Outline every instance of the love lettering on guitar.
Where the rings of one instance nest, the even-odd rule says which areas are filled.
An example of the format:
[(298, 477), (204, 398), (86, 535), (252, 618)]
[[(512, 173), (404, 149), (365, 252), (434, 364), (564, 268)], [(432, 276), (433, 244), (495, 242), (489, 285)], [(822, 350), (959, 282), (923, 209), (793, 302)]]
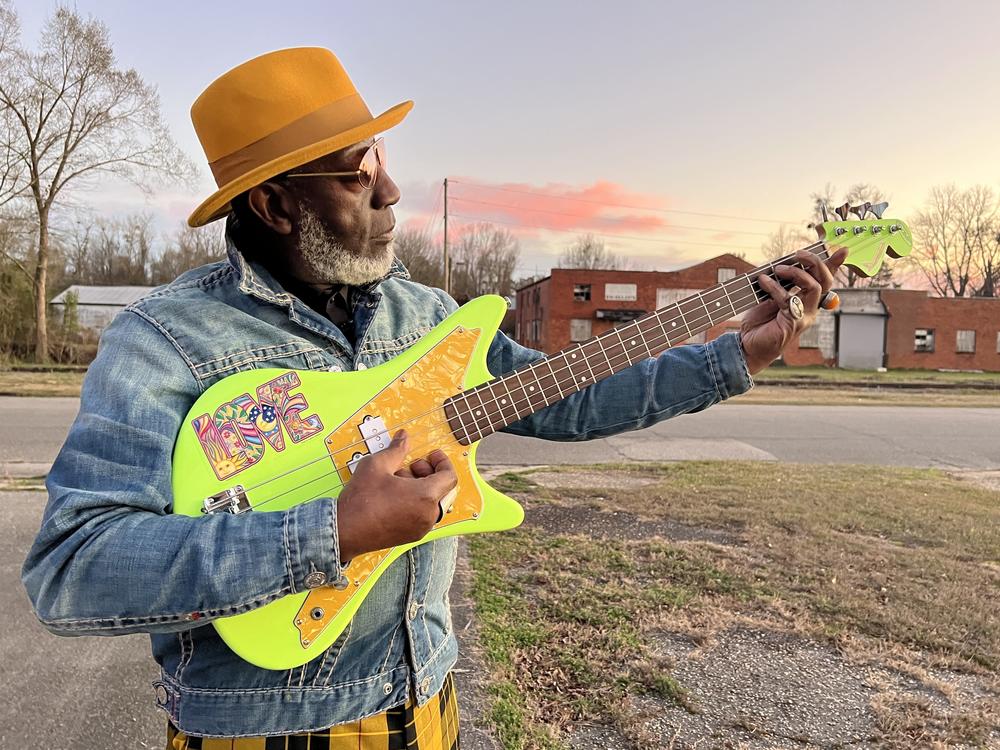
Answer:
[[(781, 263), (796, 265), (791, 255), (723, 283), (496, 379), (486, 369), (487, 353), (507, 306), (502, 298), (488, 295), (465, 304), (400, 356), (376, 368), (346, 373), (276, 370), (255, 370), (232, 375), (211, 386), (191, 408), (175, 445), (173, 464), (174, 514), (276, 512), (322, 497), (336, 497), (362, 459), (387, 447), (393, 433), (405, 427), (410, 437), (409, 461), (443, 449), (455, 467), (459, 482), (452, 507), (420, 542), (360, 555), (351, 561), (340, 580), (284, 597), (254, 610), (212, 621), (223, 640), (242, 658), (265, 669), (289, 669), (319, 656), (338, 638), (388, 565), (414, 546), (447, 536), (511, 529), (523, 521), (522, 507), (485, 483), (474, 464), (478, 442), (497, 430), (746, 311), (768, 297), (755, 280)], [(821, 240), (803, 249), (825, 260), (836, 246), (850, 250), (845, 264), (868, 276), (876, 275), (886, 256), (901, 257), (911, 252), (911, 231), (899, 220), (864, 220), (867, 208), (857, 221), (826, 222), (819, 227)]]

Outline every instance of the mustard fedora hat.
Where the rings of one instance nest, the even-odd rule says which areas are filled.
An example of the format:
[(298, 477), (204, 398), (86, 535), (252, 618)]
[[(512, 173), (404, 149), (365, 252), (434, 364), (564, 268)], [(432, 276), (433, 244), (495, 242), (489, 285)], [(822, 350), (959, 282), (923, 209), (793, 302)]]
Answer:
[(230, 199), (280, 173), (383, 132), (401, 122), (413, 105), (412, 101), (403, 102), (374, 118), (338, 59), (331, 51), (321, 48), (291, 48), (264, 54), (232, 69), (210, 84), (194, 103), (191, 110), (192, 121), (219, 189), (196, 208), (187, 221), (191, 227), (203, 226), (230, 213)]

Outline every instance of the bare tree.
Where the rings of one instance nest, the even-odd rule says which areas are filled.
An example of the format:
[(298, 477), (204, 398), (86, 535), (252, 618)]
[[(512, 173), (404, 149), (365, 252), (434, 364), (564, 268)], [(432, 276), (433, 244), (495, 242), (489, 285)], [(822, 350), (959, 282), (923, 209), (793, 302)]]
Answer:
[(63, 243), (66, 256), (66, 271), (68, 279), (73, 283), (99, 285), (144, 285), (149, 283), (149, 272), (152, 260), (153, 236), (150, 216), (145, 214), (134, 214), (120, 219), (98, 218), (90, 222), (77, 224)]
[(226, 244), (224, 236), (217, 226), (214, 232), (211, 228), (190, 228), (185, 222), (175, 235), (167, 241), (167, 246), (159, 256), (152, 261), (149, 276), (149, 283), (156, 285), (168, 283), (184, 272), (197, 267), (224, 259), (226, 252)]
[(572, 245), (559, 256), (558, 267), (567, 268), (599, 269), (610, 270), (627, 270), (630, 265), (627, 259), (606, 247), (605, 242), (591, 234), (579, 236)]
[(913, 223), (919, 250), (915, 258), (933, 290), (941, 296), (996, 296), (1000, 270), (1000, 209), (995, 194), (989, 187), (978, 185), (963, 191), (952, 185), (933, 187), (923, 209), (918, 213)]
[(519, 242), (509, 230), (487, 223), (477, 223), (466, 228), (459, 237), (453, 254), (452, 291), (454, 297), (461, 302), (485, 294), (509, 295), (513, 288), (512, 278), (520, 256)]
[(770, 234), (768, 238), (760, 247), (765, 260), (775, 260), (790, 254), (814, 241), (806, 231), (782, 223), (777, 231)]
[(420, 283), (435, 287), (441, 287), (443, 283), (443, 252), (441, 248), (434, 244), (429, 235), (424, 232), (410, 228), (406, 228), (397, 233), (393, 246), (395, 255), (406, 267), (412, 279)]
[(192, 167), (173, 142), (160, 115), (158, 94), (132, 69), (118, 68), (106, 26), (65, 7), (57, 8), (44, 24), (37, 52), (21, 46), (18, 19), (9, 0), (0, 0), (0, 201), (26, 203), (31, 207), (37, 240), (33, 274), (35, 318), (35, 356), (40, 362), (49, 359), (46, 318), (47, 276), (53, 208), (70, 188), (81, 188), (98, 177), (112, 175), (147, 190), (147, 180), (156, 175), (178, 178), (190, 174)]

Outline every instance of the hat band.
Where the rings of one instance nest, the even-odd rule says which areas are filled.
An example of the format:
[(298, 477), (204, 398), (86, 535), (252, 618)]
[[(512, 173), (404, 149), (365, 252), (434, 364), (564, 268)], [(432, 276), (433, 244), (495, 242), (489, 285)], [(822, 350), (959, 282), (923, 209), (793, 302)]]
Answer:
[(288, 124), (268, 135), (234, 152), (208, 163), (219, 187), (226, 185), (255, 168), (298, 150), (330, 138), (338, 134), (372, 121), (372, 115), (358, 93), (330, 103)]

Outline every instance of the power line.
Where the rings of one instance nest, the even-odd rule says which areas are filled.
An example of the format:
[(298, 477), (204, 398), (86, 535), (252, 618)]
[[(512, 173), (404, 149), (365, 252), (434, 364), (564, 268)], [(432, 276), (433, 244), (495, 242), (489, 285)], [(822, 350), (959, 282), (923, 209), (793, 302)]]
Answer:
[(539, 196), (548, 198), (599, 205), (608, 207), (625, 208), (665, 213), (675, 213), (714, 218), (730, 219), (740, 221), (776, 224), (800, 224), (800, 221), (795, 221), (758, 218), (671, 209), (655, 208), (622, 204), (609, 203), (587, 199), (553, 195), (536, 191), (519, 190), (492, 186), (471, 182), (461, 181), (449, 178), (450, 183), (469, 185), (482, 189), (521, 194)]
[[(554, 211), (546, 209), (537, 209), (511, 205), (472, 200), (458, 196), (452, 196), (452, 200), (497, 207), (544, 213), (581, 218), (595, 218), (585, 215), (566, 212)], [(732, 234), (741, 234), (754, 235), (766, 237), (770, 236), (769, 233), (743, 230), (732, 230), (704, 227), (699, 227), (680, 225), (670, 225), (670, 228), (700, 231), (720, 232), (724, 232)]]
[[(591, 232), (594, 236), (599, 237), (634, 241), (655, 242), (662, 244), (682, 244), (709, 247), (731, 251), (742, 251), (748, 249), (747, 246), (729, 246), (718, 243), (714, 243), (658, 238), (621, 236), (595, 233)], [(566, 233), (580, 235), (580, 231), (559, 229), (537, 225), (497, 220), (486, 217), (478, 217), (461, 214), (449, 213), (450, 217), (514, 226), (540, 229), (545, 231)]]

